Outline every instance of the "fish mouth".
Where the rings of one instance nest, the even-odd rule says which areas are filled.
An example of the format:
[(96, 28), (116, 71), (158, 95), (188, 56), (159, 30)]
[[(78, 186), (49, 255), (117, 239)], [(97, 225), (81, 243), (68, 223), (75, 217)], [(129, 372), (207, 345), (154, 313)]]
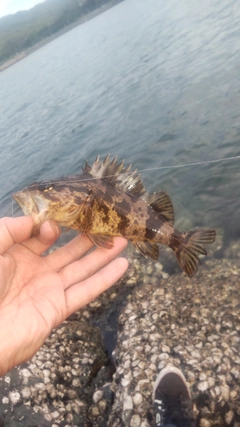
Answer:
[(47, 211), (48, 207), (48, 201), (47, 201), (43, 198), (41, 196), (29, 194), (28, 192), (24, 193), (25, 192), (17, 192), (19, 193), (14, 193), (12, 196), (14, 200), (18, 203), (23, 211), (24, 215), (31, 215), (35, 216), (37, 215), (41, 215)]

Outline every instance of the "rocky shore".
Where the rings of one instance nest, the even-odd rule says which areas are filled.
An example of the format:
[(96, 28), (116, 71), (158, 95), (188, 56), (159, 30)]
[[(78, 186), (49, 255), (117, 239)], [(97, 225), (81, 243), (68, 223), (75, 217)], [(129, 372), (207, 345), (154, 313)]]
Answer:
[(127, 255), (133, 259), (131, 266), (125, 277), (91, 304), (75, 314), (54, 331), (40, 350), (29, 362), (14, 369), (0, 380), (0, 413), (6, 426), (77, 427), (151, 427), (154, 423), (152, 408), (152, 390), (154, 381), (161, 368), (170, 365), (178, 366), (183, 372), (191, 388), (196, 426), (201, 427), (240, 427), (240, 322), (239, 315), (240, 305), (239, 282), (240, 271), (239, 254), (240, 244), (235, 244), (224, 253), (232, 258), (206, 258), (197, 275), (191, 280), (179, 271), (171, 254), (166, 250), (162, 255), (160, 262), (143, 261), (142, 257), (129, 249)]

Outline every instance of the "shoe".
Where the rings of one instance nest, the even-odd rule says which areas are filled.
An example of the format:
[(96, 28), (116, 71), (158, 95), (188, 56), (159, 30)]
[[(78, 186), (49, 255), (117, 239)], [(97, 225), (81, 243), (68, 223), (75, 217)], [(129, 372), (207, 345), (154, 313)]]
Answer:
[(153, 394), (154, 410), (156, 422), (155, 427), (165, 426), (174, 427), (194, 427), (195, 425), (193, 418), (191, 397), (190, 396), (190, 392), (184, 376), (178, 368), (172, 367), (168, 367), (163, 369), (162, 369), (155, 382), (154, 387)]

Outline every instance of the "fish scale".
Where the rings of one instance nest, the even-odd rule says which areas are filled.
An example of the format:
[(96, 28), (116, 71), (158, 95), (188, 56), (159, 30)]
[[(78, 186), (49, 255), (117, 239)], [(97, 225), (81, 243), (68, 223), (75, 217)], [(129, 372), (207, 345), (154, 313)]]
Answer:
[(202, 230), (182, 232), (174, 228), (174, 209), (170, 198), (163, 190), (152, 194), (145, 191), (141, 178), (137, 170), (131, 171), (131, 165), (124, 167), (124, 161), (118, 163), (116, 156), (111, 160), (109, 154), (102, 162), (99, 155), (91, 167), (87, 160), (81, 174), (48, 181), (34, 183), (13, 195), (14, 199), (19, 203), (25, 215), (32, 215), (34, 222), (34, 234), (37, 234), (42, 223), (49, 219), (57, 221), (60, 226), (74, 229), (86, 234), (96, 246), (108, 248), (113, 247), (113, 237), (118, 236), (124, 237), (131, 241), (136, 249), (140, 251), (146, 258), (158, 259), (159, 255), (158, 245), (162, 244), (171, 248), (175, 254), (178, 262), (188, 277), (192, 277), (198, 270), (199, 255), (207, 255), (206, 250), (200, 245), (214, 243), (216, 236), (215, 230)]

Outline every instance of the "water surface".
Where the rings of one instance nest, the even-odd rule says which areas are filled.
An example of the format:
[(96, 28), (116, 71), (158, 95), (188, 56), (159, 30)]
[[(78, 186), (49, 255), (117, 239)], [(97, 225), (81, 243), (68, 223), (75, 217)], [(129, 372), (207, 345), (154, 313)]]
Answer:
[(205, 0), (201, 2), (184, 0), (180, 3), (174, 0), (168, 2), (127, 0), (104, 13), (63, 35), (0, 74), (0, 166), (2, 181), (0, 192), (0, 215), (11, 215), (11, 193), (35, 181), (79, 172), (86, 158), (92, 162), (97, 154), (105, 155), (109, 152), (125, 159), (139, 169), (154, 169), (142, 174), (145, 186), (152, 191), (166, 190), (172, 199), (176, 212), (177, 226), (184, 228), (197, 226), (215, 228), (224, 234), (226, 243), (240, 236), (238, 214), (240, 206), (240, 175), (239, 160), (179, 169), (155, 169), (162, 166), (182, 164), (240, 155), (240, 82), (239, 75), (240, 63), (239, 46), (240, 26), (240, 9), (237, 0)]

